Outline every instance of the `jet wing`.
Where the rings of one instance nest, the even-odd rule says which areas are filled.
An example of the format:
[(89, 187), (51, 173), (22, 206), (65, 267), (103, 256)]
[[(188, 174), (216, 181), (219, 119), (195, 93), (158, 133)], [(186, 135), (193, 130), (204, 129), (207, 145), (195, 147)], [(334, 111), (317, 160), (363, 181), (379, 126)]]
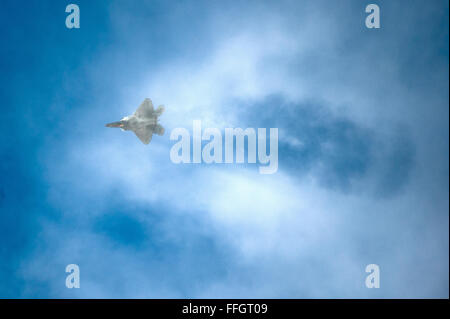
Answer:
[(146, 98), (141, 104), (134, 114), (135, 116), (143, 118), (147, 118), (152, 116), (154, 112), (154, 110), (152, 102), (149, 98)]
[(144, 126), (133, 129), (133, 131), (140, 140), (145, 144), (149, 144), (152, 138), (153, 131), (152, 130), (151, 126)]

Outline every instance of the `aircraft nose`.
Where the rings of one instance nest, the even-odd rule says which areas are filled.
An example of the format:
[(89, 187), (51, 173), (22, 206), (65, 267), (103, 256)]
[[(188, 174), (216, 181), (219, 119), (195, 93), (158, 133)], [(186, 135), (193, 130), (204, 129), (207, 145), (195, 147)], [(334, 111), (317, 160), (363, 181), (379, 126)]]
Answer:
[(114, 122), (106, 124), (105, 126), (108, 127), (122, 127), (123, 125), (119, 120), (118, 122)]

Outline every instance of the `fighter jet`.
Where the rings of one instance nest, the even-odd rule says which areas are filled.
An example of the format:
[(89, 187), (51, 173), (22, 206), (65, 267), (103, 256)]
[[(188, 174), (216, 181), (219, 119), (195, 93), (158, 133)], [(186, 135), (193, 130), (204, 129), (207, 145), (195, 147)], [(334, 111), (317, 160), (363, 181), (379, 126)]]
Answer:
[(141, 104), (134, 114), (125, 117), (119, 121), (106, 124), (106, 127), (116, 127), (120, 128), (124, 131), (129, 130), (133, 131), (140, 140), (145, 144), (149, 144), (152, 138), (153, 133), (157, 134), (161, 136), (164, 134), (164, 128), (158, 124), (158, 118), (164, 111), (164, 106), (162, 105), (157, 108), (155, 112), (152, 102), (149, 98), (146, 98)]

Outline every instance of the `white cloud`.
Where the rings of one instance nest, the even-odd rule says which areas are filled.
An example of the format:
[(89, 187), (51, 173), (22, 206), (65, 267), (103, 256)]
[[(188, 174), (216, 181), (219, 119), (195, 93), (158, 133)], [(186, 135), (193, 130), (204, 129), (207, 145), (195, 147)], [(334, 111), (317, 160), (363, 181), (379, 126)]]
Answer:
[[(210, 52), (203, 60), (189, 61), (181, 57), (148, 72), (144, 84), (140, 79), (128, 84), (121, 97), (125, 101), (136, 101), (137, 97), (151, 97), (155, 104), (166, 104), (166, 112), (161, 120), (167, 132), (164, 138), (155, 137), (149, 147), (143, 147), (131, 133), (105, 131), (97, 135), (82, 135), (65, 145), (64, 161), (49, 158), (49, 181), (55, 190), (65, 185), (78, 192), (93, 194), (101, 201), (114, 189), (132, 203), (152, 205), (163, 202), (169, 207), (166, 213), (174, 216), (193, 214), (211, 227), (211, 233), (240, 257), (233, 263), (233, 268), (222, 281), (203, 282), (189, 292), (193, 296), (226, 295), (251, 297), (259, 288), (263, 297), (287, 296), (286, 291), (314, 297), (371, 296), (357, 284), (363, 283), (364, 267), (376, 257), (389, 266), (387, 271), (397, 274), (405, 271), (410, 263), (418, 262), (424, 249), (435, 251), (435, 258), (445, 257), (434, 240), (423, 242), (422, 250), (407, 246), (403, 252), (404, 260), (395, 258), (404, 243), (395, 234), (401, 233), (412, 242), (419, 220), (407, 220), (404, 212), (410, 210), (421, 216), (424, 212), (416, 208), (432, 206), (426, 194), (418, 193), (409, 185), (402, 197), (382, 202), (367, 196), (341, 193), (317, 186), (313, 172), (298, 181), (282, 170), (271, 176), (258, 175), (256, 167), (230, 169), (224, 166), (209, 167), (190, 165), (176, 165), (170, 162), (168, 138), (171, 128), (179, 126), (191, 127), (193, 119), (201, 119), (204, 126), (217, 127), (234, 126), (242, 121), (235, 117), (233, 100), (259, 101), (272, 94), (281, 94), (286, 100), (298, 102), (317, 99), (338, 113), (342, 105), (348, 105), (346, 113), (367, 126), (393, 114), (399, 119), (398, 111), (381, 115), (380, 106), (384, 110), (391, 104), (399, 105), (401, 112), (408, 108), (401, 100), (408, 95), (390, 61), (382, 61), (375, 65), (367, 62), (363, 54), (333, 56), (340, 44), (336, 38), (340, 33), (335, 19), (317, 10), (299, 26), (291, 21), (283, 22), (266, 12), (263, 28), (253, 20), (245, 22), (239, 32), (218, 34)], [(145, 255), (122, 251), (111, 259), (125, 267), (116, 276), (124, 279), (133, 273), (133, 280), (119, 285), (124, 296), (147, 296), (145, 286), (138, 287), (139, 277), (146, 277)], [(408, 291), (403, 290), (401, 282), (394, 280), (393, 292), (385, 292), (384, 296), (395, 296), (394, 292), (404, 293), (399, 297), (420, 295), (419, 286), (428, 285), (426, 279), (421, 280)], [(247, 267), (254, 270), (260, 282), (244, 287), (237, 281), (239, 267)], [(68, 215), (79, 213), (67, 204), (66, 199), (54, 194), (50, 201)], [(105, 282), (90, 283), (88, 295), (98, 293), (109, 296), (107, 278), (101, 277)], [(375, 86), (367, 78), (368, 73), (391, 79)], [(159, 286), (169, 296), (180, 296), (177, 286)], [(83, 258), (93, 258), (103, 248), (95, 245)], [(323, 65), (296, 65), (312, 62), (311, 54), (317, 54)], [(294, 145), (300, 145), (299, 137), (286, 135), (285, 139)], [(388, 93), (381, 101), (390, 103), (378, 105), (378, 99), (388, 89)], [(61, 234), (49, 232), (46, 237), (53, 240)], [(430, 234), (434, 228), (430, 226), (418, 233)], [(97, 215), (108, 205), (99, 203)], [(56, 247), (61, 255), (70, 247)], [(374, 249), (385, 249), (384, 254), (373, 253)], [(150, 284), (154, 278), (150, 276), (144, 284)], [(394, 91), (402, 96), (396, 98), (391, 97)], [(436, 296), (433, 289), (429, 287), (429, 295)], [(397, 225), (398, 229), (389, 229), (389, 225)], [(383, 244), (384, 234), (390, 242)], [(146, 228), (145, 216), (140, 216)], [(107, 253), (115, 251), (107, 246)], [(87, 238), (96, 235), (87, 232)], [(75, 174), (70, 170), (77, 167)]]

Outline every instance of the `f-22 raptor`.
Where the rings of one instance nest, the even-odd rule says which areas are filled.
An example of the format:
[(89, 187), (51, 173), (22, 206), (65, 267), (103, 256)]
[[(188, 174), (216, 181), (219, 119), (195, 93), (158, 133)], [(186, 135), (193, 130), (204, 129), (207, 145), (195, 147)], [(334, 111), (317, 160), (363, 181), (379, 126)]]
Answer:
[(117, 127), (123, 130), (129, 130), (133, 131), (140, 140), (145, 144), (149, 144), (152, 138), (153, 133), (162, 136), (164, 133), (164, 129), (158, 122), (158, 118), (164, 111), (164, 105), (159, 106), (156, 110), (154, 110), (152, 102), (149, 98), (146, 98), (141, 104), (134, 114), (125, 117), (119, 121), (106, 124), (106, 127)]

